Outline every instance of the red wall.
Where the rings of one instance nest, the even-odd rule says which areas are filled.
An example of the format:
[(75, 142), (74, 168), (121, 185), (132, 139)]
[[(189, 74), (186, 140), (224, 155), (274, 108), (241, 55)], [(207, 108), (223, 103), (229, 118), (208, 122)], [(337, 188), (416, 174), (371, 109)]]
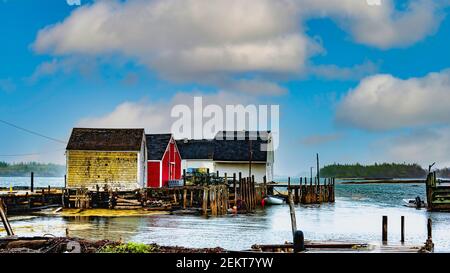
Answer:
[(147, 186), (148, 187), (159, 187), (160, 185), (160, 162), (149, 161), (148, 164), (148, 169), (147, 167), (148, 172), (147, 179), (148, 177)]
[[(170, 143), (169, 147), (164, 154), (162, 160), (162, 186), (164, 187), (168, 186), (168, 181), (175, 179), (181, 179), (182, 175), (181, 166), (181, 157), (175, 143)], [(148, 178), (147, 187), (159, 187), (160, 177), (160, 162), (148, 161)], [(173, 163), (175, 164), (168, 164)]]

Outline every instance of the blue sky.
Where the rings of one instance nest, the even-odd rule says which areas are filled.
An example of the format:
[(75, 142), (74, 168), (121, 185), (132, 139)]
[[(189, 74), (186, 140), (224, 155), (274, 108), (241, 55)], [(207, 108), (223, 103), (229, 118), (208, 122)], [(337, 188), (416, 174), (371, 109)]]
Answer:
[[(213, 1), (82, 1), (80, 6), (67, 4), (65, 0), (52, 1), (2, 0), (0, 7), (0, 119), (61, 140), (67, 140), (73, 126), (94, 126), (109, 127), (130, 126), (145, 127), (149, 133), (168, 131), (170, 105), (183, 102), (189, 104), (194, 95), (203, 95), (206, 102), (221, 104), (280, 104), (280, 146), (276, 153), (275, 172), (280, 175), (296, 175), (308, 173), (316, 152), (320, 153), (323, 164), (333, 163), (414, 162), (424, 165), (436, 160), (440, 166), (450, 166), (450, 71), (450, 19), (446, 16), (449, 10), (447, 1), (382, 1), (380, 6), (369, 6), (363, 0), (297, 1)], [(23, 161), (64, 162), (64, 145), (0, 123), (0, 160), (11, 162)]]

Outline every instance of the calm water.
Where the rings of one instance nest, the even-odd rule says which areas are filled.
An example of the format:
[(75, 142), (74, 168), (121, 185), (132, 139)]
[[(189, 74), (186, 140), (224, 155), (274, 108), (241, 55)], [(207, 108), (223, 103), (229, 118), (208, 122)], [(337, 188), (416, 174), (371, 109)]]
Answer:
[[(52, 187), (64, 187), (64, 177), (34, 177), (34, 187), (48, 187), (49, 185)], [(0, 187), (6, 187), (14, 186), (29, 187), (31, 182), (31, 178), (29, 177), (0, 177)]]
[[(213, 247), (220, 246), (228, 249), (239, 250), (246, 249), (256, 243), (282, 243), (292, 240), (288, 205), (268, 207), (251, 215), (231, 215), (216, 217), (158, 215), (143, 217), (87, 217), (73, 218), (51, 217), (14, 217), (11, 224), (18, 235), (41, 235), (48, 233), (55, 235), (64, 235), (67, 227), (71, 236), (98, 239), (102, 238), (153, 243), (191, 247)], [(402, 198), (413, 198), (418, 195), (425, 199), (425, 188), (423, 184), (381, 184), (347, 185), (336, 183), (336, 203), (310, 206), (296, 206), (296, 212), (298, 228), (304, 231), (306, 240), (330, 240), (376, 242), (381, 241), (381, 217), (386, 214), (389, 218), (388, 239), (392, 242), (400, 242), (400, 216), (405, 215), (406, 243), (423, 243), (426, 239), (426, 221), (429, 216), (433, 221), (433, 238), (437, 252), (450, 252), (450, 213), (432, 213), (402, 206)]]

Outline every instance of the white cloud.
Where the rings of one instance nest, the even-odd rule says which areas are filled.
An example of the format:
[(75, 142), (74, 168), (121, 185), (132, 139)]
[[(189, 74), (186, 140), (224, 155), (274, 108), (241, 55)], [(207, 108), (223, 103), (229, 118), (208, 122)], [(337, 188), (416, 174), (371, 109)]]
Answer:
[(53, 76), (56, 74), (61, 73), (65, 75), (69, 75), (75, 72), (78, 73), (87, 78), (93, 78), (97, 76), (97, 64), (95, 60), (88, 58), (84, 58), (80, 56), (75, 57), (61, 58), (53, 58), (52, 60), (43, 62), (37, 66), (31, 76), (26, 79), (29, 83), (33, 83), (41, 79), (49, 76)]
[(433, 33), (439, 25), (443, 17), (440, 8), (449, 4), (448, 3), (426, 0), (409, 1), (409, 4), (402, 10), (397, 10), (393, 1), (389, 0), (382, 0), (380, 5), (368, 5), (366, 0), (357, 1), (353, 0), (300, 0), (299, 3), (301, 13), (308, 17), (331, 17), (344, 29), (351, 33), (354, 38), (357, 42), (384, 49), (392, 47), (406, 46), (414, 43)]
[[(433, 32), (439, 24), (441, 18), (437, 4), (433, 1), (412, 1), (406, 9), (401, 11), (396, 9), (391, 0), (384, 0), (380, 6), (369, 6), (366, 1), (346, 0), (165, 0), (144, 1), (136, 0), (123, 2), (115, 1), (100, 1), (79, 7), (63, 21), (40, 30), (33, 45), (36, 52), (67, 56), (74, 53), (88, 55), (118, 53), (146, 65), (166, 79), (181, 81), (207, 82), (216, 85), (246, 73), (259, 73), (261, 77), (269, 74), (296, 75), (304, 71), (308, 58), (321, 51), (321, 45), (306, 35), (301, 26), (309, 18), (329, 17), (350, 33), (358, 42), (381, 48), (409, 45), (422, 39)], [(332, 66), (319, 69), (319, 75), (337, 71)], [(345, 71), (336, 77), (347, 76)]]
[(243, 79), (239, 80), (234, 80), (228, 83), (222, 84), (223, 88), (223, 91), (232, 92), (240, 92), (245, 93), (249, 95), (257, 95), (255, 94), (264, 95), (281, 95), (287, 93), (287, 89), (275, 83), (259, 79)]
[(362, 80), (358, 86), (347, 94), (340, 103), (337, 108), (336, 118), (339, 123), (359, 128), (371, 130), (384, 130), (415, 126), (434, 124), (450, 124), (450, 107), (447, 105), (450, 100), (450, 70), (445, 70), (438, 73), (431, 73), (421, 78), (417, 78), (401, 79), (385, 74), (368, 77)]
[(141, 62), (157, 69), (159, 73), (168, 78), (181, 78), (206, 72), (227, 73), (236, 73), (252, 71), (264, 71), (285, 73), (299, 71), (308, 55), (309, 41), (305, 36), (298, 32), (294, 13), (288, 9), (289, 1), (252, 0), (248, 1), (231, 0), (223, 1), (166, 0), (162, 1), (130, 1), (123, 3), (112, 1), (101, 1), (89, 6), (83, 6), (75, 11), (61, 23), (48, 27), (40, 31), (33, 47), (39, 52), (49, 52), (62, 55), (73, 53), (93, 54), (117, 52), (136, 58)]
[[(201, 96), (203, 101), (203, 107), (212, 104), (217, 105), (225, 109), (225, 105), (230, 104), (234, 105), (241, 104), (255, 103), (254, 99), (248, 96), (221, 91), (223, 92), (208, 94), (203, 94), (199, 92), (189, 93), (178, 93), (168, 101), (157, 101), (143, 100), (139, 102), (134, 102), (130, 101), (121, 103), (111, 112), (98, 117), (88, 117), (81, 119), (76, 126), (83, 127), (118, 128), (145, 128), (147, 133), (166, 133), (171, 132), (172, 123), (177, 119), (171, 117), (171, 111), (173, 106), (182, 104), (187, 106), (191, 109), (193, 109), (194, 100), (194, 96)], [(199, 120), (202, 116), (196, 116), (193, 110), (191, 110), (193, 114), (193, 119)], [(176, 135), (174, 137), (181, 137)]]
[(373, 74), (378, 70), (378, 66), (372, 62), (366, 61), (364, 63), (350, 67), (341, 67), (334, 65), (313, 65), (308, 68), (307, 71), (309, 74), (330, 80), (358, 80), (367, 76)]
[(450, 127), (446, 127), (442, 128), (438, 128), (415, 131), (411, 133), (405, 134), (392, 138), (383, 140), (382, 147), (383, 158), (388, 158), (394, 161), (399, 162), (420, 163), (424, 168), (436, 161), (436, 167), (446, 167), (450, 166)]

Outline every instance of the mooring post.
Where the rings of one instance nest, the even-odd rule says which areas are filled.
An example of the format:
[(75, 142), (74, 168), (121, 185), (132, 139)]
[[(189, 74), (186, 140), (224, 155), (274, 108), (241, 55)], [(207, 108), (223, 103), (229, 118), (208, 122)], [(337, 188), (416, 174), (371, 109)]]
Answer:
[(252, 209), (255, 209), (256, 207), (256, 193), (255, 182), (255, 178), (253, 174), (251, 177), (251, 192), (252, 198), (251, 196), (252, 200)]
[(266, 176), (263, 176), (263, 192), (261, 197), (264, 198), (264, 195), (267, 195), (267, 181)]
[(405, 241), (405, 223), (404, 219), (405, 220), (404, 216), (401, 216), (401, 243), (404, 243)]
[(237, 195), (236, 180), (236, 173), (233, 173), (233, 183), (234, 199), (234, 205), (237, 206)]
[(242, 186), (242, 174), (240, 171), (238, 174), (239, 190), (239, 197), (242, 201), (242, 193), (243, 195)]
[(14, 233), (11, 226), (10, 225), (9, 221), (6, 215), (6, 206), (3, 206), (3, 199), (0, 199), (0, 217), (2, 221), (8, 236), (13, 236), (14, 234)]
[(34, 192), (34, 172), (31, 172), (31, 180), (30, 191), (33, 192)]
[(288, 199), (290, 211), (291, 223), (291, 225), (293, 237), (295, 237), (295, 234), (297, 230), (296, 220), (295, 209), (293, 200), (292, 193), (289, 189), (288, 191)]
[(383, 243), (386, 243), (388, 240), (388, 216), (383, 216), (382, 219), (382, 239)]
[(183, 186), (186, 186), (186, 169), (183, 169)]
[(427, 236), (428, 240), (431, 240), (432, 238), (432, 221), (429, 217), (428, 219), (427, 224)]
[(289, 192), (291, 188), (290, 185), (290, 177), (288, 177), (288, 190), (287, 188), (288, 192)]

